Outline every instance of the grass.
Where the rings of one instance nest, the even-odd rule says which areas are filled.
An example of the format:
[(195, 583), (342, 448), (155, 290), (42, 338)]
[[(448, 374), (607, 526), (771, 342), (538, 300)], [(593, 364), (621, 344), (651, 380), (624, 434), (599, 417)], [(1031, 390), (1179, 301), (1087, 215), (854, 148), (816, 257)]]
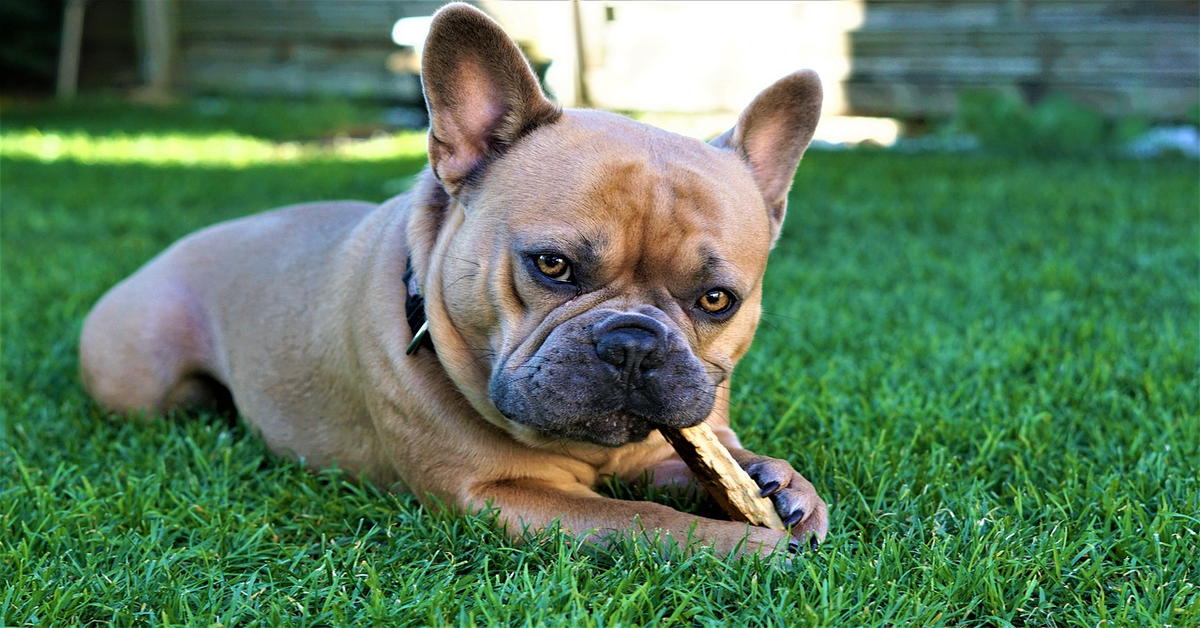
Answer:
[(414, 501), (270, 456), (256, 436), (207, 417), (180, 416), (139, 426), (99, 412), (79, 389), (76, 350), (80, 322), (98, 296), (173, 240), (212, 222), (296, 201), (328, 198), (381, 200), (403, 188), (423, 164), (419, 138), (408, 137), (352, 146), (320, 141), (327, 130), (369, 123), (373, 112), (334, 106), (147, 110), (87, 103), (74, 107), (8, 107), (0, 134), (0, 329), (3, 333), (0, 408), (0, 620), (3, 625), (147, 624), (260, 625), (439, 624), (542, 625), (1072, 625), (1196, 626), (1200, 621), (1200, 183), (1194, 161), (1055, 160), (815, 151), (800, 169), (785, 231), (768, 271), (764, 326), (735, 378), (734, 421), (749, 448), (793, 461), (831, 503), (833, 533), (823, 549), (785, 566), (722, 559), (707, 552), (666, 553), (626, 540), (604, 550), (549, 532), (516, 544), (496, 532), (488, 515), (455, 519), (428, 513)]

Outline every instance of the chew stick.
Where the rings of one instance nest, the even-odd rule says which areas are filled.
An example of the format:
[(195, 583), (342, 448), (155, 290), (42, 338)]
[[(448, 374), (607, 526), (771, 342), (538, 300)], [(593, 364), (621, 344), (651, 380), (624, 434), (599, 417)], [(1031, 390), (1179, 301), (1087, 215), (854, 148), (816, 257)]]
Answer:
[(781, 531), (786, 530), (770, 499), (760, 496), (760, 488), (733, 458), (706, 422), (693, 427), (680, 429), (659, 428), (663, 435), (726, 514), (735, 520)]

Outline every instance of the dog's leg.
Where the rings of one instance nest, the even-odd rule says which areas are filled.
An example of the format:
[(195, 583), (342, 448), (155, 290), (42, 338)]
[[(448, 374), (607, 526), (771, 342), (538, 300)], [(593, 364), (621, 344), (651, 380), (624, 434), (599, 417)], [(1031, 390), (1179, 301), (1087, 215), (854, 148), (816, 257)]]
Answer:
[(113, 411), (166, 413), (169, 409), (208, 406), (223, 412), (232, 411), (232, 398), (212, 367), (211, 339), (203, 311), (183, 280), (173, 276), (168, 261), (160, 257), (108, 292), (88, 315), (82, 330), (80, 345), (81, 375), (85, 388), (103, 406)]
[(692, 497), (703, 493), (703, 488), (685, 462), (677, 454), (672, 454), (671, 457), (648, 467), (642, 475), (633, 481), (662, 489), (687, 497)]
[(519, 538), (524, 531), (542, 529), (557, 523), (565, 531), (593, 542), (602, 543), (615, 533), (644, 534), (661, 542), (682, 546), (695, 543), (713, 546), (715, 550), (724, 554), (743, 553), (767, 554), (777, 550), (797, 547), (786, 533), (729, 521), (721, 521), (687, 514), (663, 505), (649, 502), (612, 499), (601, 496), (582, 484), (564, 487), (536, 480), (511, 480), (484, 484), (472, 491), (470, 506), (476, 510), (489, 506), (497, 509), (509, 537)]

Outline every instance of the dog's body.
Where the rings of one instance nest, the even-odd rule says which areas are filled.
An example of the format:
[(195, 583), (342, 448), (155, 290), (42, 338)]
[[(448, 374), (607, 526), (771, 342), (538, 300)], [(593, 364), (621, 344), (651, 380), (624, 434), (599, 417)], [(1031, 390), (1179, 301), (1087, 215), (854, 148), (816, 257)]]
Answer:
[[(816, 123), (821, 94), (814, 75), (802, 73), (785, 78), (758, 97), (731, 132), (710, 146), (602, 112), (560, 111), (544, 99), (524, 60), (498, 26), (474, 9), (457, 4), (439, 12), (426, 45), (423, 76), (431, 117), (430, 170), (413, 191), (382, 204), (324, 203), (286, 208), (207, 228), (177, 243), (106, 295), (87, 318), (81, 340), (83, 382), (96, 399), (109, 408), (156, 410), (230, 399), (273, 449), (317, 467), (332, 465), (461, 509), (495, 506), (510, 532), (559, 522), (571, 532), (596, 536), (637, 527), (683, 539), (690, 534), (730, 552), (746, 539), (752, 549), (769, 549), (787, 543), (787, 534), (689, 515), (661, 505), (603, 498), (591, 489), (605, 474), (684, 488), (692, 476), (655, 429), (709, 422), (740, 464), (766, 489), (797, 537), (824, 537), (827, 527), (826, 507), (809, 483), (784, 462), (746, 452), (728, 427), (728, 382), (733, 366), (748, 348), (757, 322), (766, 257), (779, 230), (791, 176)], [(409, 264), (424, 301), (433, 345), (405, 355), (413, 335), (405, 319), (405, 271)]]

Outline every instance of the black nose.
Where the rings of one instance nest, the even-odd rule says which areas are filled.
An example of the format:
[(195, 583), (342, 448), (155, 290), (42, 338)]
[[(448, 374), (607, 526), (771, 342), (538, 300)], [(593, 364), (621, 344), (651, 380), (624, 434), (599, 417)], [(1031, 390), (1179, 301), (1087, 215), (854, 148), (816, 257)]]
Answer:
[(604, 361), (620, 370), (626, 380), (632, 377), (641, 377), (651, 370), (663, 365), (667, 352), (666, 334), (657, 333), (657, 329), (638, 326), (622, 326), (603, 333), (596, 343), (596, 354)]

